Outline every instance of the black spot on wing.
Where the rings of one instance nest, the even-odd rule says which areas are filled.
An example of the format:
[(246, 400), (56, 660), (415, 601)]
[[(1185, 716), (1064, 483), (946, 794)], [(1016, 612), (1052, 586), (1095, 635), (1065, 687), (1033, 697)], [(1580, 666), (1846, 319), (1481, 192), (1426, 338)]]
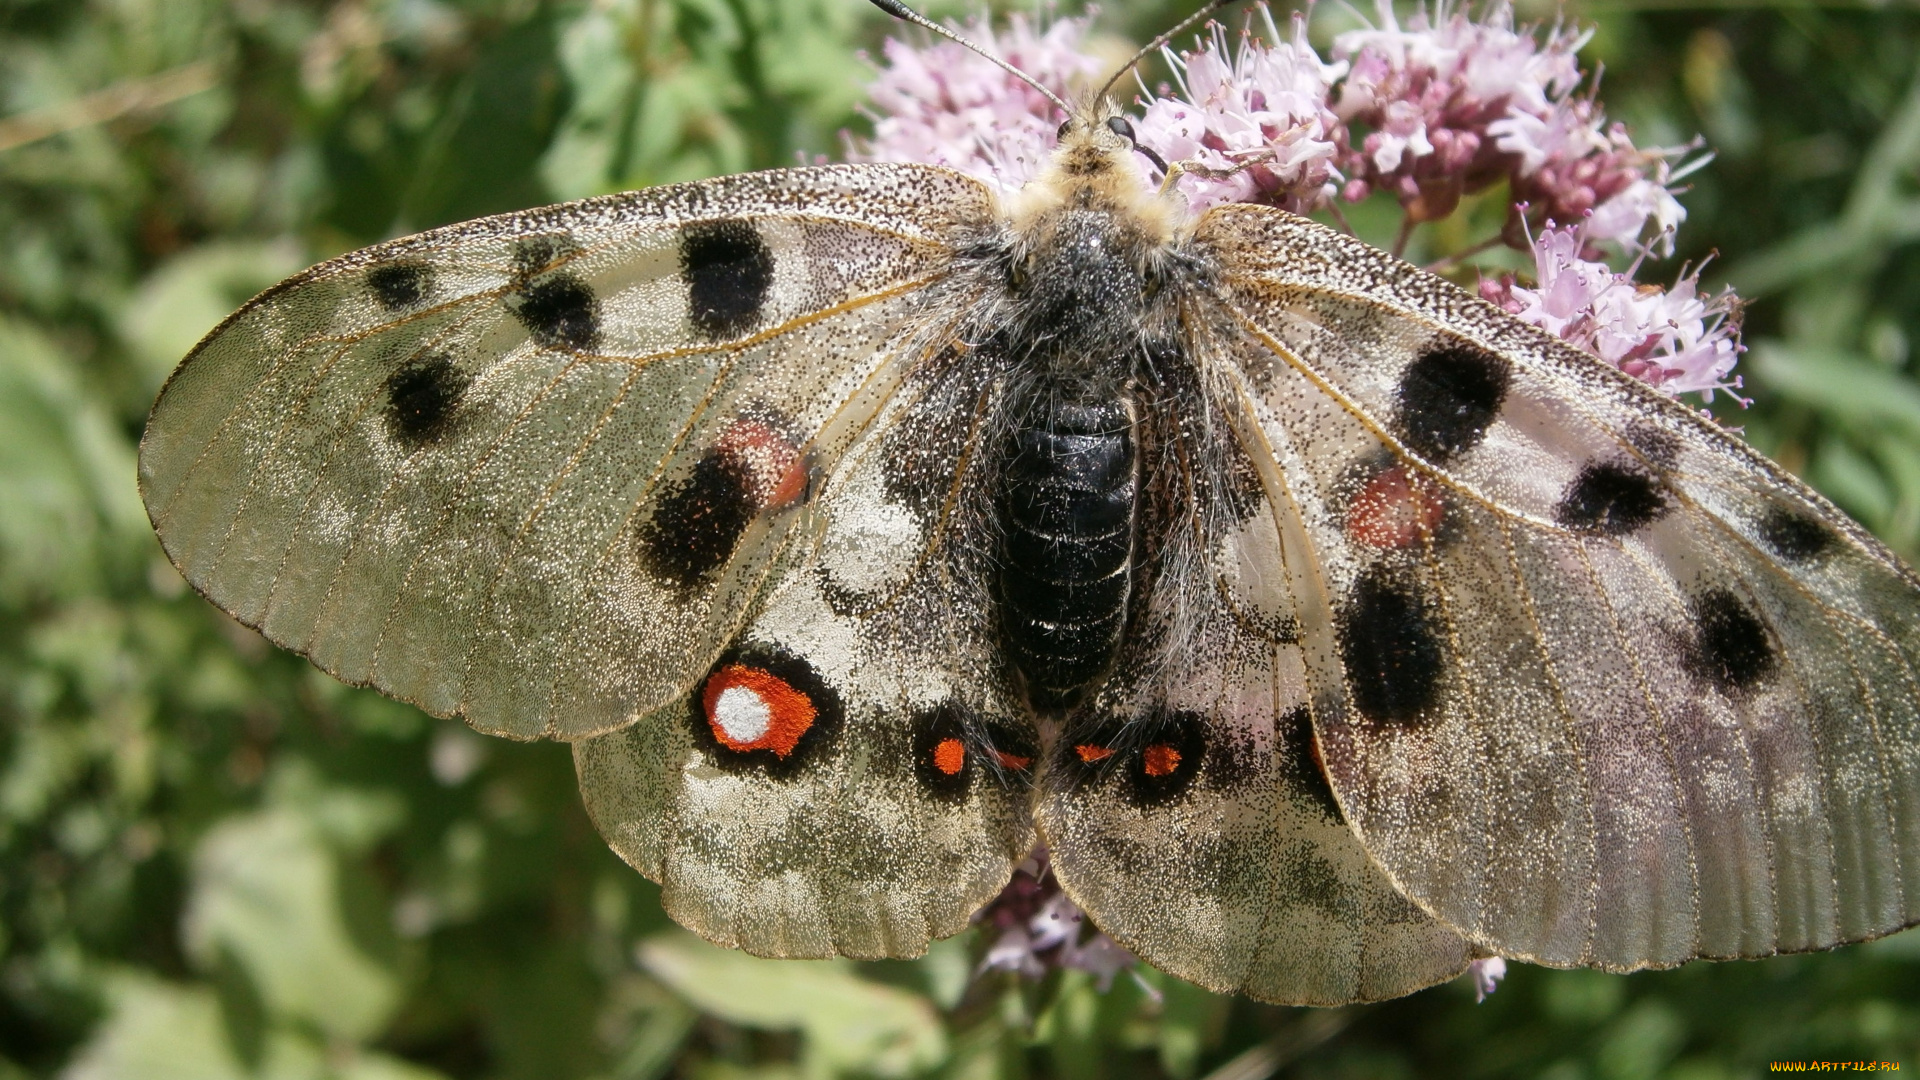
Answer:
[(1694, 640), (1688, 663), (1695, 675), (1726, 692), (1750, 689), (1769, 676), (1778, 664), (1771, 637), (1762, 622), (1736, 595), (1724, 589), (1714, 588), (1701, 593), (1693, 599)]
[(1444, 668), (1444, 652), (1428, 604), (1414, 589), (1377, 569), (1364, 574), (1353, 588), (1339, 615), (1339, 637), (1349, 690), (1357, 710), (1372, 721), (1410, 722), (1419, 718), (1437, 699)]
[(431, 264), (417, 260), (406, 260), (380, 264), (369, 270), (366, 276), (367, 287), (379, 305), (389, 311), (398, 311), (412, 307), (426, 297), (432, 289), (433, 276)]
[(773, 281), (773, 257), (763, 238), (750, 222), (735, 219), (690, 224), (683, 230), (681, 248), (682, 277), (688, 289), (689, 317), (697, 331), (710, 340), (737, 336), (751, 328), (759, 319)]
[(1682, 447), (1680, 439), (1671, 432), (1647, 422), (1636, 422), (1629, 425), (1624, 434), (1624, 439), (1657, 469), (1673, 469), (1678, 462)]
[(1208, 745), (1206, 717), (1198, 712), (1166, 710), (1150, 715), (1134, 736), (1137, 748), (1131, 753), (1127, 765), (1131, 801), (1138, 806), (1161, 805), (1178, 799), (1190, 789), (1206, 760)]
[(458, 404), (472, 379), (444, 355), (433, 354), (412, 362), (392, 374), (386, 382), (387, 406), (385, 413), (389, 434), (409, 447), (416, 448), (437, 440), (446, 433)]
[(987, 776), (1004, 789), (1024, 788), (1031, 783), (1032, 769), (1039, 753), (1037, 740), (1017, 722), (984, 717), (951, 699), (912, 717), (914, 775), (926, 792), (938, 801), (953, 803), (967, 799), (977, 774)]
[(1583, 467), (1554, 510), (1556, 522), (1570, 529), (1595, 536), (1620, 536), (1632, 533), (1660, 519), (1672, 509), (1671, 502), (1660, 479), (1636, 466), (1614, 462), (1592, 462)]
[(1770, 509), (1758, 524), (1758, 539), (1776, 556), (1790, 563), (1806, 562), (1829, 550), (1836, 537), (1829, 527), (1808, 513), (1777, 506)]
[(570, 236), (563, 234), (547, 234), (524, 237), (516, 242), (514, 250), (515, 274), (524, 281), (552, 268), (564, 258), (578, 250), (577, 245)]
[(1455, 342), (1438, 345), (1418, 357), (1402, 375), (1397, 394), (1396, 429), (1407, 446), (1431, 462), (1443, 462), (1477, 446), (1496, 417), (1508, 391), (1511, 378), (1510, 366), (1504, 358), (1469, 345)]
[(962, 711), (950, 700), (913, 717), (913, 765), (915, 777), (930, 796), (940, 802), (957, 803), (965, 800), (977, 770), (976, 755)]
[(683, 589), (690, 589), (727, 561), (759, 508), (748, 476), (737, 458), (717, 450), (710, 450), (695, 465), (690, 475), (665, 490), (652, 517), (638, 531), (639, 552), (645, 565)]
[(590, 349), (599, 336), (599, 303), (591, 287), (579, 276), (569, 273), (558, 273), (526, 283), (508, 299), (509, 309), (528, 330), (539, 345), (549, 348), (580, 350)]
[(1031, 786), (1041, 751), (1037, 733), (1029, 722), (990, 718), (981, 725), (990, 774), (1006, 789), (1023, 789)]
[(1064, 777), (1071, 788), (1115, 782), (1122, 797), (1136, 807), (1160, 806), (1177, 800), (1188, 792), (1206, 764), (1209, 747), (1206, 716), (1196, 712), (1160, 708), (1142, 717), (1127, 718), (1081, 714), (1071, 719), (1054, 749), (1054, 773)]

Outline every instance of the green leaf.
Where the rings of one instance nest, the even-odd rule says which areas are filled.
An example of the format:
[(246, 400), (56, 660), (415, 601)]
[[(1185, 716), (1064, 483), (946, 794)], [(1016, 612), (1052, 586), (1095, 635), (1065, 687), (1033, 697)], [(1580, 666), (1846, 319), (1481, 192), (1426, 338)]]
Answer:
[(393, 973), (367, 955), (353, 939), (340, 901), (340, 874), (336, 856), (317, 821), (286, 806), (228, 818), (209, 831), (195, 853), (193, 885), (183, 922), (188, 954), (204, 968), (215, 969), (229, 957), (251, 980), (271, 1019), (306, 1022), (336, 1038), (360, 1041), (380, 1032), (399, 1002), (399, 987)]
[(0, 597), (20, 593), (67, 593), (94, 588), (112, 555), (146, 535), (145, 515), (133, 483), (134, 457), (132, 446), (105, 409), (88, 395), (71, 362), (47, 336), (25, 322), (0, 316)]
[(154, 390), (195, 344), (246, 300), (311, 262), (303, 248), (288, 239), (274, 242), (239, 240), (211, 243), (178, 255), (145, 278), (122, 310), (119, 326), (120, 336), (141, 362)]
[(1920, 386), (1900, 373), (1844, 350), (1793, 346), (1777, 341), (1762, 341), (1754, 346), (1748, 358), (1748, 370), (1780, 392), (1805, 405), (1851, 423), (1886, 423), (1920, 435)]
[(667, 933), (647, 939), (637, 949), (641, 965), (697, 1008), (738, 1026), (771, 1030), (798, 1030), (805, 1040), (803, 1057), (808, 1073), (817, 1076), (854, 1072), (886, 1077), (906, 1076), (932, 1068), (947, 1058), (947, 1037), (931, 1003), (917, 994), (860, 979), (848, 961), (771, 961), (712, 946), (684, 933)]
[(63, 1074), (61, 1080), (444, 1080), (443, 1074), (382, 1053), (336, 1044), (324, 1049), (307, 1036), (284, 1030), (270, 1033), (257, 1067), (248, 1068), (234, 1052), (216, 993), (204, 986), (167, 982), (130, 969), (109, 975), (106, 986), (109, 1014)]
[(1596, 1056), (1599, 1075), (1607, 1080), (1632, 1080), (1659, 1075), (1662, 1069), (1683, 1046), (1686, 1038), (1686, 1026), (1674, 1010), (1658, 1000), (1647, 1000), (1638, 1003), (1618, 1018), (1604, 1039)]
[(210, 989), (164, 982), (143, 973), (128, 972), (112, 976), (107, 985), (108, 1015), (66, 1071), (62, 1080), (247, 1080), (247, 1075), (229, 1045), (217, 998)]

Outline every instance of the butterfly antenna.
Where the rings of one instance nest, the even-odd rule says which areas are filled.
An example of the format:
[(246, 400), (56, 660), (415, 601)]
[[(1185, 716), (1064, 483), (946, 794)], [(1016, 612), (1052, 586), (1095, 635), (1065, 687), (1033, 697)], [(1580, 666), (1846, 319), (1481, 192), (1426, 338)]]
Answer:
[[(1121, 78), (1136, 67), (1142, 60), (1166, 46), (1173, 38), (1185, 31), (1193, 25), (1234, 0), (1211, 0), (1172, 28), (1158, 36), (1140, 50), (1125, 64), (1120, 67), (1100, 89), (1094, 100), (1099, 102)], [(872, 0), (877, 4), (882, 0)]]
[(976, 43), (947, 27), (933, 21), (898, 0), (869, 0), (878, 8), (897, 19), (918, 25), (934, 33), (947, 38), (990, 61), (1003, 70), (1030, 85), (1044, 96), (1067, 116), (1072, 116), (1073, 111), (1062, 98), (1030, 75), (991, 53)]

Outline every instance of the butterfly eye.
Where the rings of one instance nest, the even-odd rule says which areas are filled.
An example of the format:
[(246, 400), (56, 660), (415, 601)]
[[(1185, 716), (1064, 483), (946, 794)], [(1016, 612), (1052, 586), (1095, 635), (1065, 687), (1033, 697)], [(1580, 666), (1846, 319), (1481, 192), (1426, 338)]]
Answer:
[(1072, 129), (1073, 121), (1070, 119), (1061, 123), (1056, 132), (1056, 140), (1064, 140)]
[(1107, 129), (1127, 141), (1134, 151), (1146, 157), (1164, 175), (1168, 170), (1168, 166), (1164, 158), (1153, 150), (1138, 143), (1136, 130), (1127, 118), (1120, 116), (1113, 116), (1106, 121)]

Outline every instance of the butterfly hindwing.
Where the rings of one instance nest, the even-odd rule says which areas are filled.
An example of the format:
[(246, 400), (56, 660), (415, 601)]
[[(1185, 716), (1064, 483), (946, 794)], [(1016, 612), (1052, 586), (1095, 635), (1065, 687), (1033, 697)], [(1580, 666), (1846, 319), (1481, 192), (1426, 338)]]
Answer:
[(161, 540), (186, 577), (223, 608), (332, 672), (501, 734), (573, 736), (613, 729), (681, 692), (735, 632), (813, 479), (887, 396), (923, 287), (945, 267), (958, 231), (986, 213), (984, 190), (946, 171), (904, 165), (781, 171), (614, 196), (459, 225), (339, 257), (263, 294), (211, 334), (173, 376), (155, 407), (141, 451), (141, 486)]
[[(1110, 678), (1096, 700), (1070, 714), (1048, 761), (1039, 813), (1057, 877), (1100, 926), (1157, 967), (1208, 987), (1280, 1003), (1325, 1005), (1396, 997), (1457, 975), (1472, 957), (1467, 942), (1396, 893), (1346, 825), (1317, 760), (1294, 606), (1284, 580), (1284, 546), (1273, 504), (1256, 492), (1229, 490), (1234, 478), (1254, 479), (1230, 429), (1197, 443), (1190, 423), (1184, 452), (1169, 454), (1160, 489), (1186, 527), (1168, 530), (1151, 593)], [(1226, 415), (1190, 407), (1187, 416)]]
[(1294, 577), (1314, 718), (1332, 785), (1361, 841), (1406, 894), (1484, 948), (1527, 959), (1619, 969), (1822, 947), (1893, 931), (1920, 918), (1920, 720), (1915, 717), (1916, 583), (1891, 555), (1812, 492), (1688, 409), (1458, 291), (1331, 231), (1279, 213), (1235, 206), (1203, 219), (1197, 237), (1226, 267), (1224, 301), (1250, 339), (1243, 367), (1246, 407), (1274, 448), (1268, 481), (1299, 518), (1299, 560), (1317, 571)]
[[(1035, 730), (993, 647), (993, 611), (964, 564), (981, 548), (976, 538), (955, 537), (979, 523), (955, 519), (942, 495), (957, 486), (973, 455), (966, 410), (951, 408), (950, 388), (918, 383), (905, 387), (822, 484), (803, 533), (776, 569), (776, 581), (744, 630), (685, 699), (669, 703), (626, 729), (576, 742), (576, 763), (590, 812), (615, 850), (663, 887), (663, 902), (673, 917), (712, 940), (772, 956), (913, 956), (933, 938), (951, 935), (1001, 889), (1034, 842), (1028, 806), (1039, 752)], [(910, 462), (925, 490), (902, 486), (899, 467)]]

